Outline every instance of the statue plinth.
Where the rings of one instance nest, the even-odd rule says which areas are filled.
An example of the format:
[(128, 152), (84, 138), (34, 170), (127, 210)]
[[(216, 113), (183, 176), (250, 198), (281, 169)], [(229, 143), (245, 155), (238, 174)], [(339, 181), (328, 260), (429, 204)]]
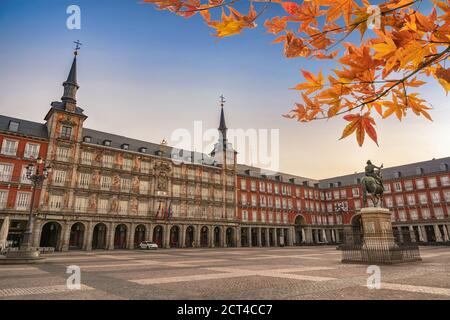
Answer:
[(383, 248), (388, 249), (397, 246), (394, 237), (392, 229), (391, 219), (391, 215), (390, 210), (386, 208), (372, 207), (361, 209), (361, 218), (363, 225), (363, 248)]

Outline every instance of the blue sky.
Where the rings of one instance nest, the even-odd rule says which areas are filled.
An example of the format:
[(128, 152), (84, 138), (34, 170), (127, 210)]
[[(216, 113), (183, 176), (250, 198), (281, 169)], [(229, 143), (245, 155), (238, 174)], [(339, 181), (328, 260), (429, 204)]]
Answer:
[[(280, 129), (280, 158), (282, 171), (315, 178), (351, 173), (361, 169), (367, 159), (392, 165), (448, 156), (450, 148), (449, 99), (434, 80), (421, 91), (435, 108), (431, 114), (436, 121), (432, 123), (410, 114), (402, 124), (395, 120), (378, 121), (380, 148), (369, 141), (360, 149), (353, 138), (338, 141), (345, 122), (339, 119), (302, 124), (281, 117), (298, 99), (297, 93), (287, 89), (302, 81), (299, 71), (303, 68), (314, 72), (328, 65), (301, 59), (285, 59), (282, 54), (282, 45), (271, 45), (273, 37), (267, 34), (262, 26), (265, 18), (258, 20), (259, 28), (245, 31), (242, 35), (218, 40), (211, 35), (211, 31), (198, 16), (186, 19), (155, 10), (153, 6), (141, 4), (136, 0), (1, 0), (0, 6), (0, 114), (42, 122), (51, 101), (59, 100), (62, 94), (61, 84), (67, 76), (72, 57), (73, 41), (79, 39), (83, 44), (79, 58), (78, 80), (81, 87), (78, 96), (78, 103), (89, 117), (85, 126), (154, 142), (167, 138), (177, 128), (193, 129), (193, 121), (202, 120), (205, 127), (218, 127), (218, 96), (223, 93), (227, 99), (226, 110), (227, 126), (237, 128), (255, 128)], [(66, 25), (66, 8), (73, 3), (81, 7), (82, 30), (67, 30)]]

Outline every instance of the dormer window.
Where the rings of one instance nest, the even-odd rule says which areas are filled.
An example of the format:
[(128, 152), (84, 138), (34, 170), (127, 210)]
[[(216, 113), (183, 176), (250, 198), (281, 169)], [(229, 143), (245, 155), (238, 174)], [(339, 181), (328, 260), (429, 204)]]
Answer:
[[(400, 178), (401, 176), (401, 172), (397, 171), (398, 172), (394, 172), (394, 178)], [(421, 168), (420, 168), (421, 170), (423, 169)]]
[(143, 147), (141, 147), (140, 149), (139, 147), (139, 152), (144, 153), (148, 152), (147, 151), (147, 148)]
[(14, 132), (18, 132), (19, 126), (19, 122), (15, 121), (10, 120), (12, 121), (9, 122), (8, 129), (8, 130)]
[(122, 144), (121, 147), (123, 150), (129, 150), (129, 144)]
[(423, 168), (420, 167), (416, 167), (416, 175), (420, 175), (423, 174)]
[(111, 146), (111, 141), (109, 140), (104, 140), (103, 143), (104, 146)]
[(83, 141), (87, 143), (91, 143), (92, 142), (92, 138), (89, 136), (85, 136), (83, 139)]
[(440, 171), (448, 171), (448, 164), (444, 163), (441, 163), (440, 166)]

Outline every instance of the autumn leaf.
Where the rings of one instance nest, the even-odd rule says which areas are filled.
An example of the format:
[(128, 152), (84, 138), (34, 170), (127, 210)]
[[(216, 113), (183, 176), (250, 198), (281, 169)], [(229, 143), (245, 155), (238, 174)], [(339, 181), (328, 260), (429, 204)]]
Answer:
[(307, 82), (296, 85), (293, 89), (296, 90), (306, 90), (305, 94), (310, 94), (318, 90), (322, 89), (324, 84), (323, 81), (323, 77), (322, 72), (321, 70), (316, 78), (312, 73), (304, 70), (302, 70), (302, 73)]
[(360, 114), (351, 114), (344, 116), (344, 120), (351, 122), (344, 129), (340, 140), (345, 138), (354, 133), (356, 133), (356, 137), (358, 145), (362, 146), (364, 142), (365, 135), (366, 133), (378, 146), (377, 138), (377, 134), (375, 128), (374, 129), (375, 122), (368, 112), (362, 115)]
[(445, 69), (443, 68), (438, 68), (435, 73), (436, 77), (437, 77), (439, 82), (447, 93), (450, 91), (450, 68)]

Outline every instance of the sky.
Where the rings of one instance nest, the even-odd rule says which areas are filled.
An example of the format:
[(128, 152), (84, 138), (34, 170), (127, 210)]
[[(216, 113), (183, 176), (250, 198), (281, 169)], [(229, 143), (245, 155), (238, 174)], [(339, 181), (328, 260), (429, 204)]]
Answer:
[[(337, 176), (363, 170), (365, 162), (370, 159), (377, 164), (384, 163), (385, 167), (450, 156), (450, 100), (440, 86), (433, 80), (419, 92), (434, 108), (431, 112), (434, 122), (410, 113), (401, 123), (394, 118), (382, 121), (376, 118), (379, 138), (379, 148), (369, 138), (362, 148), (358, 146), (353, 136), (338, 141), (346, 122), (341, 119), (315, 121), (305, 124), (281, 117), (300, 99), (298, 93), (288, 89), (303, 81), (300, 68), (315, 72), (322, 68), (330, 68), (330, 64), (308, 60), (284, 58), (281, 44), (271, 44), (273, 37), (266, 33), (262, 25), (267, 15), (258, 20), (259, 28), (244, 31), (242, 35), (217, 40), (199, 16), (185, 19), (134, 0), (0, 0), (0, 114), (34, 121), (42, 122), (51, 102), (60, 100), (62, 93), (62, 83), (67, 77), (73, 55), (74, 41), (79, 40), (83, 43), (78, 60), (78, 103), (88, 117), (85, 127), (153, 142), (170, 139), (173, 132), (179, 129), (194, 130), (194, 121), (202, 121), (203, 128), (217, 128), (219, 119), (219, 97), (222, 93), (226, 98), (225, 110), (227, 126), (234, 129), (279, 129), (279, 171), (317, 179)], [(67, 15), (66, 10), (69, 5), (78, 5), (81, 10), (81, 30), (69, 30), (66, 26)]]

